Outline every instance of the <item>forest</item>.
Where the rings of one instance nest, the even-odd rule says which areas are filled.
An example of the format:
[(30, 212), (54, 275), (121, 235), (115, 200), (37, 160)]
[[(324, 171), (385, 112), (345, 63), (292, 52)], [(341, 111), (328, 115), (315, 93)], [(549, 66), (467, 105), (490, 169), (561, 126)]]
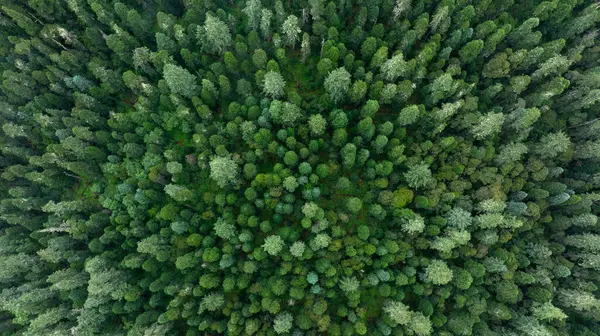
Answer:
[(189, 336), (214, 335), (317, 336), (600, 336), (600, 2), (587, 0), (0, 0), (0, 336)]

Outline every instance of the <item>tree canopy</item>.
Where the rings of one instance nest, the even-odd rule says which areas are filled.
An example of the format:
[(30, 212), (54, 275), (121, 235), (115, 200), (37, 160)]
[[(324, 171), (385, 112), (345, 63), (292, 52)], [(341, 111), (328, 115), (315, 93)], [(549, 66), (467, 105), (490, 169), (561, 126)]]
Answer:
[(1, 0), (0, 15), (0, 336), (284, 335), (463, 336), (600, 336), (600, 24), (599, 4), (591, 0), (337, 0), (219, 0)]

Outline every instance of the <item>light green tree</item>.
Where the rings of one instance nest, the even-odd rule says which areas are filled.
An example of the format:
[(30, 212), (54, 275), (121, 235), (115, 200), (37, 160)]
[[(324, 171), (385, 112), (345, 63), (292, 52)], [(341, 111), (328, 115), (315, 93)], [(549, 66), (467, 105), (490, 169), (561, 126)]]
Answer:
[(216, 235), (221, 238), (227, 240), (229, 240), (236, 236), (236, 231), (235, 226), (231, 221), (231, 220), (226, 219), (219, 217), (221, 218), (218, 218), (214, 225), (214, 230)]
[(184, 202), (189, 200), (192, 199), (193, 195), (192, 191), (187, 188), (183, 186), (171, 184), (169, 184), (164, 187), (164, 191), (171, 197), (175, 200), (179, 202)]
[(262, 246), (265, 251), (269, 254), (273, 256), (275, 256), (279, 254), (279, 253), (282, 249), (284, 245), (284, 243), (283, 239), (279, 236), (275, 235), (271, 235), (271, 236), (266, 237)]
[(409, 234), (417, 234), (422, 232), (425, 228), (425, 224), (424, 219), (422, 216), (418, 215), (414, 215), (414, 217), (404, 221), (404, 223), (402, 223), (402, 229), (403, 231), (408, 233)]
[(534, 147), (535, 153), (539, 155), (542, 159), (551, 159), (567, 151), (571, 144), (570, 137), (565, 133), (561, 131), (554, 133), (550, 133), (543, 136), (542, 137), (536, 147)]
[(429, 264), (425, 269), (424, 278), (425, 281), (432, 283), (436, 285), (443, 285), (448, 283), (452, 280), (453, 276), (453, 272), (444, 261), (440, 260), (431, 260)]
[(408, 325), (411, 320), (411, 312), (408, 306), (399, 301), (391, 301), (386, 303), (383, 307), (383, 311), (395, 322), (401, 325)]
[(271, 37), (271, 21), (273, 16), (273, 12), (271, 10), (263, 8), (261, 12), (260, 26), (261, 34), (262, 32), (264, 38), (268, 38)]
[(293, 316), (289, 313), (285, 312), (277, 315), (273, 321), (273, 327), (276, 333), (279, 334), (287, 333), (292, 329), (293, 323)]
[(475, 138), (480, 140), (491, 136), (495, 135), (500, 132), (503, 123), (505, 119), (505, 115), (501, 113), (490, 112), (481, 116), (477, 124), (473, 127), (471, 131)]
[(290, 252), (294, 257), (298, 258), (302, 257), (306, 247), (305, 243), (301, 241), (296, 241), (298, 242), (294, 242), (290, 248)]
[(230, 30), (226, 23), (225, 23), (218, 18), (209, 13), (207, 13), (204, 25), (198, 26), (197, 37), (202, 48), (207, 52), (222, 55), (233, 45), (233, 41)]
[(355, 214), (359, 212), (362, 208), (363, 204), (361, 199), (356, 197), (352, 197), (347, 200), (346, 208), (347, 206), (348, 211)]
[(420, 163), (410, 167), (408, 171), (403, 174), (409, 186), (416, 189), (422, 188), (428, 185), (434, 181), (433, 176), (432, 178), (432, 173), (428, 165), (424, 163)]
[(229, 157), (223, 157), (217, 156), (212, 159), (209, 164), (210, 168), (210, 176), (219, 186), (223, 188), (229, 185), (236, 183), (239, 174), (240, 168), (234, 160)]
[(408, 65), (404, 59), (402, 53), (398, 53), (388, 60), (381, 66), (381, 70), (383, 74), (385, 79), (389, 82), (395, 82), (397, 79), (406, 75), (409, 69)]
[(429, 317), (425, 316), (420, 312), (413, 312), (411, 316), (411, 321), (409, 325), (409, 329), (411, 329), (416, 335), (421, 336), (426, 336), (431, 335), (433, 331), (432, 324)]
[(324, 233), (320, 233), (315, 236), (315, 237), (310, 243), (310, 247), (315, 251), (319, 250), (320, 249), (325, 248), (329, 246), (331, 242), (331, 238), (328, 234)]
[(304, 33), (302, 38), (301, 47), (301, 59), (303, 63), (305, 63), (307, 58), (310, 56), (311, 47), (310, 44), (310, 37), (308, 33)]
[(320, 114), (313, 114), (315, 115), (311, 115), (308, 121), (308, 125), (310, 130), (313, 135), (317, 136), (321, 135), (325, 132), (327, 124), (327, 122), (325, 118)]
[(349, 88), (351, 83), (351, 76), (349, 72), (343, 67), (331, 71), (325, 80), (324, 86), (331, 98), (334, 103), (340, 102), (344, 99)]
[(263, 92), (271, 98), (276, 99), (284, 95), (284, 90), (286, 83), (282, 75), (274, 71), (270, 71), (265, 74), (263, 84)]
[(419, 109), (420, 108), (416, 105), (409, 105), (411, 106), (404, 107), (400, 112), (398, 116), (397, 121), (400, 126), (404, 126), (409, 125), (414, 123), (418, 120), (420, 112)]
[(448, 224), (449, 225), (458, 229), (465, 229), (469, 227), (472, 223), (472, 218), (471, 213), (459, 207), (455, 207), (450, 210), (445, 216)]
[(506, 145), (501, 149), (495, 159), (498, 164), (502, 166), (515, 162), (519, 162), (524, 154), (528, 153), (528, 148), (525, 144), (521, 143), (514, 143), (514, 142)]
[(203, 297), (203, 298), (200, 304), (200, 314), (202, 310), (207, 310), (212, 312), (216, 311), (220, 308), (225, 304), (225, 299), (222, 294), (218, 293), (211, 293)]
[(293, 15), (289, 15), (286, 19), (282, 25), (281, 30), (285, 44), (293, 47), (299, 39), (299, 35), (301, 31), (299, 25), (299, 21), (297, 17)]
[(345, 277), (340, 280), (339, 285), (340, 289), (346, 293), (350, 293), (354, 292), (358, 290), (360, 284), (357, 278), (353, 276), (351, 277)]
[(534, 305), (532, 308), (532, 315), (539, 320), (565, 320), (568, 316), (560, 308), (556, 307), (550, 302), (543, 302), (545, 303)]
[(252, 28), (253, 30), (257, 30), (260, 24), (261, 17), (262, 11), (262, 5), (260, 0), (246, 0), (246, 5), (242, 11), (246, 15), (248, 19), (248, 26)]
[(185, 97), (191, 98), (192, 96), (196, 94), (197, 88), (196, 81), (196, 77), (187, 70), (176, 65), (170, 64), (166, 64), (163, 69), (163, 74), (166, 82), (170, 90), (174, 93), (180, 94)]

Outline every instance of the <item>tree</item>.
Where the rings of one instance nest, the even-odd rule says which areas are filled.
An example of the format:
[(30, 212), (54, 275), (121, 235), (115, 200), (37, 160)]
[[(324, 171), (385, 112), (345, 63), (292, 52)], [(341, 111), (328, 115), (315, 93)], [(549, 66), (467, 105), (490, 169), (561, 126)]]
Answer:
[(472, 62), (475, 60), (483, 49), (484, 45), (484, 41), (480, 40), (474, 40), (469, 42), (459, 50), (459, 54), (461, 61), (465, 64)]
[(281, 31), (286, 45), (291, 45), (293, 48), (299, 39), (299, 35), (301, 31), (299, 26), (299, 22), (297, 17), (293, 15), (289, 15), (286, 19), (282, 25)]
[(402, 230), (409, 234), (417, 234), (422, 233), (425, 228), (425, 223), (423, 218), (419, 215), (414, 215), (413, 217), (406, 220), (404, 222), (402, 225)]
[(564, 73), (569, 67), (573, 62), (564, 56), (556, 56), (549, 59), (540, 65), (539, 69), (534, 72), (531, 76), (531, 81), (537, 81), (550, 75), (555, 75)]
[(472, 220), (471, 213), (459, 207), (455, 207), (446, 214), (446, 218), (448, 225), (455, 227), (458, 229), (466, 229), (472, 224)]
[(356, 157), (357, 149), (355, 145), (350, 143), (348, 143), (341, 149), (340, 153), (342, 157), (342, 163), (344, 167), (349, 169), (350, 168), (354, 165), (356, 161)]
[(541, 137), (539, 144), (535, 148), (535, 152), (543, 159), (550, 159), (555, 157), (567, 151), (571, 144), (570, 139), (564, 132), (561, 131), (556, 133), (550, 133), (545, 135)]
[(405, 326), (409, 324), (411, 320), (411, 312), (409, 309), (409, 307), (398, 301), (391, 301), (384, 304), (383, 310), (394, 322)]
[(414, 312), (411, 317), (411, 321), (409, 327), (416, 335), (423, 336), (431, 335), (432, 331), (433, 331), (432, 324), (429, 318), (425, 316), (420, 312)]
[(500, 281), (496, 286), (496, 297), (499, 302), (510, 303), (514, 304), (518, 302), (519, 298), (520, 292), (517, 285), (511, 282), (507, 281)]
[(387, 61), (388, 59), (388, 48), (386, 47), (380, 47), (376, 52), (371, 59), (371, 62), (369, 66), (370, 68), (374, 69), (378, 68), (383, 65), (383, 63)]
[(177, 185), (171, 184), (169, 184), (164, 187), (164, 191), (171, 197), (175, 200), (179, 202), (184, 202), (192, 199), (193, 195), (192, 191), (185, 187)]
[(311, 52), (310, 40), (310, 36), (306, 33), (304, 33), (302, 38), (301, 47), (302, 62), (305, 63)]
[(398, 53), (388, 60), (381, 66), (381, 70), (386, 80), (390, 82), (394, 82), (400, 77), (406, 76), (409, 69), (406, 61), (405, 63), (402, 53)]
[(509, 73), (510, 69), (510, 64), (507, 57), (506, 53), (499, 53), (486, 64), (483, 69), (482, 73), (484, 77), (493, 78), (498, 78), (505, 77)]
[(180, 94), (185, 97), (190, 98), (196, 94), (197, 89), (196, 80), (196, 76), (195, 76), (185, 69), (173, 64), (166, 64), (163, 69), (163, 75), (168, 86), (171, 91), (177, 94)]
[(346, 277), (342, 279), (341, 279), (339, 283), (339, 286), (341, 290), (348, 294), (348, 293), (352, 293), (358, 290), (360, 284), (357, 278), (355, 277)]
[(320, 249), (325, 248), (329, 246), (331, 242), (331, 237), (329, 237), (329, 235), (322, 233), (318, 233), (310, 243), (310, 246), (312, 250), (316, 251)]
[(346, 207), (347, 207), (348, 211), (355, 214), (358, 213), (361, 209), (363, 205), (361, 200), (360, 199), (356, 197), (353, 197), (348, 199)]
[[(449, 10), (448, 6), (443, 6), (439, 5), (437, 9), (431, 20), (430, 24), (431, 30), (434, 33), (438, 33), (438, 29), (442, 29), (442, 23), (444, 23), (444, 21), (448, 20), (449, 14)], [(440, 32), (444, 34), (444, 31)]]
[(539, 42), (542, 37), (542, 33), (538, 31), (539, 32), (532, 32), (532, 29), (538, 26), (540, 21), (538, 18), (533, 17), (526, 20), (518, 27), (509, 34), (508, 39), (515, 47), (515, 49), (531, 49), (538, 45)]
[(221, 55), (234, 44), (229, 29), (229, 28), (223, 21), (209, 13), (207, 13), (205, 22), (203, 26), (198, 26), (197, 37), (202, 49), (207, 52)]
[(334, 103), (341, 102), (346, 95), (350, 86), (351, 82), (351, 76), (345, 68), (341, 67), (330, 72), (325, 81), (324, 85), (325, 89), (328, 93)]
[(365, 59), (370, 59), (375, 52), (376, 52), (377, 46), (377, 40), (373, 37), (369, 37), (362, 43), (361, 50), (361, 54), (364, 60)]
[(282, 103), (281, 101), (276, 100), (271, 102), (269, 109), (269, 111), (274, 122), (287, 126), (294, 126), (298, 122), (304, 117), (304, 113), (297, 105), (290, 103), (286, 102)]
[(235, 237), (236, 233), (235, 226), (228, 220), (223, 218), (219, 218), (215, 223), (214, 226), (214, 230), (217, 236), (221, 238), (226, 240), (230, 240)]
[(265, 51), (261, 49), (256, 49), (253, 54), (252, 56), (252, 60), (254, 64), (257, 68), (262, 69), (266, 66), (267, 62), (267, 55)]
[(393, 20), (396, 21), (405, 13), (410, 9), (411, 4), (411, 0), (396, 0), (395, 3), (392, 13), (393, 13)]
[(565, 320), (568, 316), (559, 308), (555, 307), (552, 303), (548, 302), (544, 302), (543, 304), (537, 305), (532, 308), (533, 316), (539, 320)]
[(210, 177), (222, 188), (223, 188), (236, 182), (239, 174), (239, 167), (236, 162), (232, 159), (228, 157), (214, 157), (210, 162)]
[(558, 298), (559, 302), (564, 306), (571, 309), (582, 312), (589, 312), (600, 308), (600, 301), (591, 293), (586, 292), (581, 290), (571, 289), (562, 289), (559, 291), (560, 295)]
[(479, 122), (473, 127), (471, 131), (476, 139), (480, 140), (491, 136), (495, 135), (500, 132), (503, 123), (505, 119), (505, 114), (499, 113), (489, 112), (479, 118)]
[(269, 96), (274, 99), (276, 99), (283, 96), (286, 83), (282, 75), (274, 71), (270, 71), (265, 74), (264, 78), (263, 87), (263, 91)]
[(429, 264), (425, 269), (424, 278), (425, 276), (425, 281), (430, 282), (436, 285), (443, 285), (448, 283), (452, 280), (453, 276), (453, 272), (447, 265), (444, 261), (440, 260), (432, 260)]
[(166, 168), (169, 173), (173, 175), (181, 173), (183, 170), (183, 166), (181, 163), (177, 162), (169, 162), (166, 164)]
[(424, 163), (420, 163), (412, 166), (409, 169), (404, 175), (405, 178), (409, 186), (413, 188), (418, 189), (426, 186), (433, 182), (432, 174), (430, 169), (428, 165)]
[(278, 255), (279, 253), (282, 249), (284, 245), (284, 242), (282, 238), (276, 235), (272, 235), (265, 238), (264, 243), (262, 246), (265, 251), (271, 255), (274, 256)]
[(246, 0), (246, 5), (242, 11), (245, 13), (248, 19), (248, 24), (253, 30), (257, 30), (260, 24), (261, 17), (262, 11), (262, 5), (260, 0)]
[(316, 204), (312, 202), (308, 202), (304, 204), (302, 208), (302, 212), (306, 218), (310, 219), (315, 218), (319, 216), (318, 214), (320, 210), (320, 209), (317, 204)]
[(296, 178), (292, 176), (289, 176), (284, 179), (283, 184), (284, 188), (289, 192), (294, 192), (295, 190), (299, 185)]
[(290, 252), (294, 257), (298, 258), (302, 257), (303, 254), (305, 250), (305, 245), (303, 242), (299, 241), (295, 242), (290, 246)]
[(263, 33), (263, 38), (267, 38), (271, 37), (271, 21), (273, 14), (270, 10), (263, 8), (261, 12), (260, 28), (262, 35)]
[(219, 293), (210, 293), (202, 298), (202, 300), (200, 304), (200, 310), (204, 310), (204, 309), (212, 312), (216, 311), (224, 305), (225, 301), (223, 295)]
[(419, 107), (416, 105), (412, 105), (404, 108), (400, 111), (397, 121), (400, 126), (404, 126), (409, 125), (417, 121), (419, 117), (420, 113)]
[(298, 162), (298, 155), (293, 151), (287, 151), (284, 156), (284, 163), (289, 166), (296, 166)]
[(327, 122), (325, 118), (321, 115), (319, 114), (315, 114), (317, 115), (311, 115), (311, 116), (308, 121), (308, 125), (312, 134), (317, 136), (322, 135), (325, 131), (327, 126)]
[(292, 329), (293, 317), (290, 313), (284, 312), (285, 313), (281, 313), (276, 316), (273, 322), (273, 327), (276, 333), (279, 334), (286, 333), (290, 331)]

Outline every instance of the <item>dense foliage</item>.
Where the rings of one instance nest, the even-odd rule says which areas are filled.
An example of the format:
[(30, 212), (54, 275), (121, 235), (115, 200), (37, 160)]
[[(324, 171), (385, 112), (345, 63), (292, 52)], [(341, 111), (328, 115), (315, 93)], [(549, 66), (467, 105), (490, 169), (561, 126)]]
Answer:
[(590, 0), (243, 0), (0, 0), (0, 335), (88, 336), (231, 335), (369, 335), (600, 336), (600, 84), (599, 5)]

